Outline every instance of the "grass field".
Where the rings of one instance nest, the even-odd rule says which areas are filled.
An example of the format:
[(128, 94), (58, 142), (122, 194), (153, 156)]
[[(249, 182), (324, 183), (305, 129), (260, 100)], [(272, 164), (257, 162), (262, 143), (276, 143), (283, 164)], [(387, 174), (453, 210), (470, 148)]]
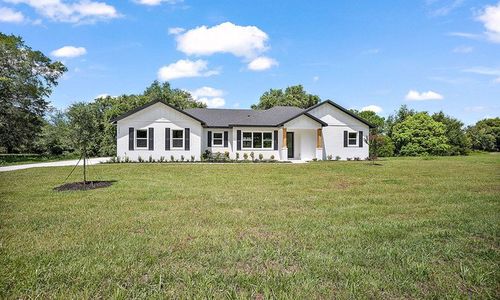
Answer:
[[(75, 192), (54, 192), (52, 188), (61, 184), (71, 168), (42, 168), (0, 173), (0, 298), (62, 297), (170, 298), (334, 298), (500, 298), (500, 155), (489, 154), (465, 157), (389, 159), (374, 167), (367, 162), (323, 162), (304, 164), (110, 164), (90, 167), (91, 178), (117, 181), (109, 188)], [(74, 175), (69, 181), (81, 180)]]
[(0, 154), (0, 167), (4, 166), (8, 166), (15, 165), (36, 163), (43, 162), (48, 162), (64, 160), (73, 159), (77, 159), (80, 157), (76, 154), (71, 154), (55, 156), (57, 155), (50, 155), (28, 154)]

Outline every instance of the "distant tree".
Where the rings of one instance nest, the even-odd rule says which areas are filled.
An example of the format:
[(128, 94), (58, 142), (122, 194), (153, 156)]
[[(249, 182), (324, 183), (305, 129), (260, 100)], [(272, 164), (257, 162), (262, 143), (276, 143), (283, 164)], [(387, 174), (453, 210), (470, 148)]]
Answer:
[(376, 113), (372, 111), (360, 111), (352, 109), (350, 111), (357, 115), (363, 119), (376, 126), (376, 128), (371, 129), (371, 132), (375, 133), (380, 134), (384, 133), (385, 129), (385, 118), (380, 116)]
[(312, 106), (320, 102), (322, 100), (316, 95), (308, 94), (304, 89), (302, 85), (288, 86), (284, 91), (281, 89), (271, 89), (265, 92), (260, 98), (259, 103), (251, 106), (252, 109), (262, 109), (262, 110), (271, 108), (275, 106), (294, 106), (302, 108), (307, 108)]
[(471, 143), (469, 137), (465, 134), (464, 125), (462, 122), (455, 118), (445, 115), (442, 111), (432, 115), (432, 118), (436, 121), (441, 123), (445, 125), (445, 135), (448, 139), (448, 143), (450, 146), (447, 155), (466, 155), (470, 149)]
[(61, 62), (53, 62), (41, 52), (32, 50), (19, 36), (0, 34), (0, 145), (9, 153), (16, 151), (30, 151), (35, 143), (35, 139), (42, 129), (44, 122), (43, 118), (48, 108), (48, 103), (46, 99), (51, 93), (53, 87), (57, 85), (58, 80), (67, 69)]
[(99, 129), (98, 118), (92, 104), (82, 102), (78, 102), (70, 106), (67, 112), (70, 126), (69, 139), (75, 149), (81, 154), (84, 161), (84, 183), (86, 180), (85, 160), (93, 151), (94, 153), (98, 143), (99, 133)]
[(386, 135), (380, 135), (380, 144), (378, 148), (377, 149), (377, 156), (380, 157), (390, 157), (394, 156), (395, 147), (393, 142), (391, 138)]
[(445, 134), (446, 130), (445, 125), (432, 119), (426, 112), (421, 112), (407, 117), (404, 121), (395, 125), (393, 129), (393, 140), (396, 146), (396, 149), (399, 149), (399, 155), (406, 156), (437, 155), (444, 155), (448, 153), (450, 147), (448, 144), (448, 140)]
[(467, 127), (467, 135), (471, 141), (472, 147), (474, 150), (493, 151), (500, 151), (500, 118), (495, 118), (484, 119), (479, 121), (473, 126)]
[(69, 132), (70, 130), (69, 123), (66, 113), (60, 110), (53, 109), (47, 119), (43, 127), (40, 135), (37, 140), (37, 144), (36, 148), (38, 153), (44, 153), (52, 155), (60, 155), (66, 152), (72, 152), (73, 148), (69, 140)]
[(385, 127), (384, 132), (386, 132), (388, 136), (392, 138), (392, 131), (394, 126), (404, 121), (409, 117), (415, 115), (417, 112), (414, 110), (409, 108), (405, 105), (401, 105), (399, 109), (395, 112), (395, 114), (389, 116), (386, 121), (385, 123)]
[(189, 92), (179, 89), (172, 89), (168, 82), (161, 83), (155, 80), (149, 87), (148, 86), (142, 95), (148, 100), (146, 101), (161, 100), (171, 105), (180, 109), (197, 108), (202, 108), (206, 107), (206, 104), (195, 100), (193, 98)]

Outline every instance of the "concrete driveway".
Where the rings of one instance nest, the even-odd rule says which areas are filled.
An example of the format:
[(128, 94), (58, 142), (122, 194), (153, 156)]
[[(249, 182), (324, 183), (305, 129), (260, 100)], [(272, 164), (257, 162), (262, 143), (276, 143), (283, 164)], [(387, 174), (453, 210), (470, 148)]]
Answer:
[[(40, 167), (47, 167), (70, 166), (75, 166), (79, 160), (66, 160), (64, 161), (60, 161), (40, 163), (36, 163), (10, 166), (0, 167), (0, 172), (11, 171), (26, 169)], [(99, 158), (91, 158), (87, 159), (88, 165), (94, 165), (108, 161), (111, 157), (101, 157)], [(83, 160), (78, 164), (83, 166)]]

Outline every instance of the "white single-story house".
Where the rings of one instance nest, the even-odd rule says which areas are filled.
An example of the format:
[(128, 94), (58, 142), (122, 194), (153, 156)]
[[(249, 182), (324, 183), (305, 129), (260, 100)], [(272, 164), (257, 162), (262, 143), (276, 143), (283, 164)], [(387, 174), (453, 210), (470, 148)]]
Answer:
[(261, 153), (264, 159), (273, 158), (280, 161), (337, 158), (344, 160), (350, 158), (366, 159), (369, 155), (369, 146), (366, 141), (373, 125), (328, 99), (305, 110), (297, 107), (279, 106), (267, 110), (195, 108), (182, 110), (169, 105), (161, 101), (153, 101), (143, 106), (128, 112), (112, 120), (117, 126), (117, 156), (123, 158), (128, 157), (132, 162), (140, 158), (159, 160), (161, 156), (168, 160), (173, 156), (176, 160), (182, 158), (200, 160), (202, 154), (207, 150), (213, 153), (228, 153), (234, 160), (239, 152), (239, 158), (243, 159), (245, 152), (249, 155), (252, 151), (257, 159)]

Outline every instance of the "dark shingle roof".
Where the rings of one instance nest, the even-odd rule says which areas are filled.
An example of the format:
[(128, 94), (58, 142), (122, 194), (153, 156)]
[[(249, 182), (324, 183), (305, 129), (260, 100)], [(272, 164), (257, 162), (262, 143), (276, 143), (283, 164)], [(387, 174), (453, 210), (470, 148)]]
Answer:
[(267, 110), (237, 109), (212, 109), (200, 108), (186, 109), (185, 112), (199, 119), (203, 120), (208, 127), (220, 127), (243, 126), (276, 126), (284, 121), (289, 119), (299, 114), (305, 110), (297, 107), (277, 106)]

